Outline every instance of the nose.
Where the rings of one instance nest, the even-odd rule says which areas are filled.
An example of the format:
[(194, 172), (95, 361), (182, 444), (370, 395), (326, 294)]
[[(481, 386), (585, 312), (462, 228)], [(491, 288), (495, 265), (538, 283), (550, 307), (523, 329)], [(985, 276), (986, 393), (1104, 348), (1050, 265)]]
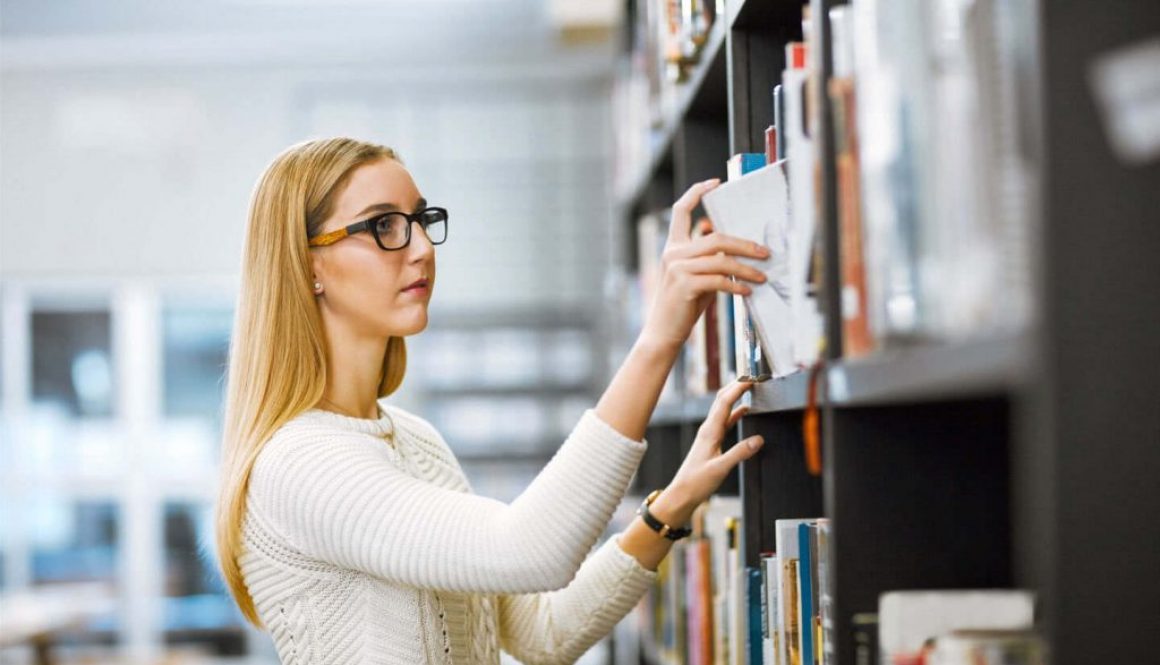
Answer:
[(412, 261), (428, 259), (434, 252), (434, 246), (431, 242), (422, 224), (417, 221), (411, 221), (412, 224), (418, 225), (418, 230), (412, 228), (411, 238), (408, 247), (409, 257)]

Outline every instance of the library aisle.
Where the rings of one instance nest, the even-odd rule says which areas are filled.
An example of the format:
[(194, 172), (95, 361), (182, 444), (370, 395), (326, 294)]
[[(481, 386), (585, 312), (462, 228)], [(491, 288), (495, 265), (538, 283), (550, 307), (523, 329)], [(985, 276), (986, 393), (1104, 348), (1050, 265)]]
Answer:
[(317, 137), (348, 136), (393, 147), (428, 202), (451, 212), (426, 328), (407, 339), (407, 376), (385, 401), (423, 417), (444, 437), (475, 494), (509, 504), (522, 495), (608, 385), (640, 334), (664, 270), (673, 202), (697, 182), (721, 180), (693, 211), (693, 243), (722, 232), (770, 247), (771, 259), (751, 262), (767, 279), (748, 294), (710, 297), (664, 386), (645, 433), (648, 449), (597, 545), (634, 523), (645, 495), (671, 483), (720, 390), (737, 379), (755, 382), (723, 447), (760, 434), (766, 444), (699, 507), (633, 609), (576, 661), (588, 665), (1075, 665), (1160, 662), (1160, 155), (1160, 12), (1150, 0), (1073, 3), (1062, 0), (208, 0), (192, 3), (5, 0), (0, 6), (0, 664), (271, 665), (280, 662), (272, 637), (245, 621), (215, 560), (214, 506), (220, 481), (226, 376), (239, 305), (247, 214), (259, 174), (286, 146)]

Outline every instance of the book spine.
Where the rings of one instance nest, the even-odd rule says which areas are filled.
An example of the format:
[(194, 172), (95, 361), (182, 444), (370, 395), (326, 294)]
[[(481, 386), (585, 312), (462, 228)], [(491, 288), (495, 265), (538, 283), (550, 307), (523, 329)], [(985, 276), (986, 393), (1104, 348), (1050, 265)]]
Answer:
[[(735, 337), (737, 346), (738, 374), (741, 375), (744, 367), (744, 375), (759, 380), (770, 376), (770, 370), (763, 355), (756, 327), (742, 296), (734, 296), (734, 314), (744, 334)], [(766, 165), (764, 153), (739, 153), (730, 159), (731, 167), (731, 179), (735, 179)]]
[(747, 657), (745, 662), (749, 665), (763, 665), (762, 610), (762, 578), (761, 569), (757, 567), (746, 567), (747, 583)]
[(821, 623), (821, 662), (827, 664), (836, 663), (836, 651), (834, 641), (833, 608), (833, 601), (831, 593), (830, 573), (830, 552), (829, 548), (830, 530), (830, 523), (828, 519), (819, 519), (817, 533), (817, 575), (819, 582), (818, 590), (819, 612)]
[(780, 83), (774, 86), (772, 95), (773, 95), (772, 105), (774, 116), (774, 126), (777, 131), (777, 139), (775, 161), (780, 161), (784, 159), (786, 155), (786, 131), (784, 115), (784, 100), (783, 87)]
[(799, 627), (800, 657), (801, 665), (814, 665), (813, 610), (813, 579), (812, 556), (810, 549), (810, 542), (809, 525), (803, 523), (798, 526), (799, 566), (799, 591), (800, 595), (798, 629)]
[(767, 639), (767, 645), (765, 661), (766, 665), (780, 665), (777, 620), (779, 610), (778, 585), (779, 568), (777, 554), (767, 555), (762, 559), (764, 582), (766, 593), (766, 615), (764, 619), (764, 628)]

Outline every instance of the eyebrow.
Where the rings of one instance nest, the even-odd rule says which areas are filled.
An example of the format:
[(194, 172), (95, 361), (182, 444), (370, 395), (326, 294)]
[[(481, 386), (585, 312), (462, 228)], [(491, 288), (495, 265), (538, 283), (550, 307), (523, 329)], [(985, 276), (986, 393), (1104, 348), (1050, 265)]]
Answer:
[[(370, 204), (354, 217), (360, 218), (371, 212), (392, 212), (401, 211), (401, 207), (394, 203), (388, 202)], [(425, 198), (421, 197), (418, 199), (414, 212), (427, 207), (428, 203)]]

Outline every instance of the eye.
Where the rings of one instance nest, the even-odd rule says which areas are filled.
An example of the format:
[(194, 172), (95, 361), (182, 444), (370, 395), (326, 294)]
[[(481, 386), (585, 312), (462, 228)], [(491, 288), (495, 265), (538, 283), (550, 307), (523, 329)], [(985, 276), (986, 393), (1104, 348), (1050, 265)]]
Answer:
[(403, 215), (395, 213), (388, 213), (376, 218), (372, 221), (375, 232), (384, 244), (391, 246), (402, 243), (406, 235), (406, 220)]

